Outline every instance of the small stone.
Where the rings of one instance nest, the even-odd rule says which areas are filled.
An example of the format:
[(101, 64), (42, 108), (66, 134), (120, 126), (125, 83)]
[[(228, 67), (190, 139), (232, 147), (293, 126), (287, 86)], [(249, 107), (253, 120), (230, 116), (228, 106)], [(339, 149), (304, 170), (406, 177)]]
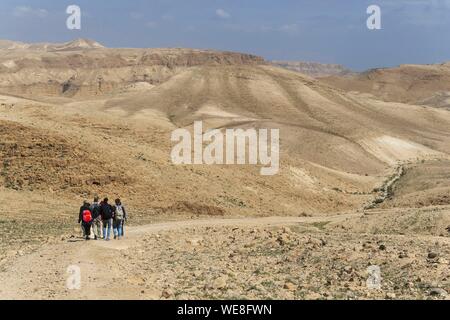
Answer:
[(321, 294), (313, 292), (314, 293), (310, 293), (305, 296), (305, 299), (308, 300), (318, 300), (322, 298), (323, 298)]
[(212, 285), (212, 288), (215, 289), (223, 289), (227, 286), (228, 276), (224, 275), (216, 279), (215, 280)]
[(438, 253), (434, 252), (429, 252), (428, 254), (428, 258), (430, 259), (434, 259), (438, 257)]
[(441, 288), (433, 288), (431, 289), (429, 294), (432, 296), (440, 296), (444, 297), (447, 296), (448, 292)]
[(285, 283), (283, 288), (288, 290), (291, 291), (295, 291), (297, 288), (298, 287), (294, 284), (290, 282), (287, 282)]
[(194, 271), (193, 275), (195, 276), (193, 277), (199, 278), (202, 274), (202, 272), (198, 270), (196, 270), (197, 271)]
[(390, 300), (395, 299), (396, 299), (396, 294), (394, 293), (387, 293), (386, 296), (387, 299), (392, 299)]
[(203, 238), (194, 238), (196, 239), (191, 239), (187, 240), (188, 243), (193, 246), (198, 246), (202, 244), (203, 240)]
[(167, 289), (162, 292), (162, 297), (168, 299), (173, 296), (173, 291), (171, 289)]
[(379, 247), (379, 250), (383, 251), (386, 250), (386, 246), (383, 244), (382, 243)]
[(287, 244), (289, 242), (289, 238), (288, 238), (287, 234), (282, 234), (284, 235), (280, 235), (277, 239), (277, 242), (282, 246)]
[(345, 272), (349, 274), (352, 272), (353, 268), (350, 266), (345, 266), (344, 269)]
[(291, 229), (288, 227), (283, 227), (282, 231), (284, 232), (282, 233), (291, 233)]

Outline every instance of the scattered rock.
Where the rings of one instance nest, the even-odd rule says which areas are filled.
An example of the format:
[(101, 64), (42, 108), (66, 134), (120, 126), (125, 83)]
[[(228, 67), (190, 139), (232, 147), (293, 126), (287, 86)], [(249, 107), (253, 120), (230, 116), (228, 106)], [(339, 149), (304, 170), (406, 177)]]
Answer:
[(162, 293), (162, 297), (166, 299), (168, 299), (174, 295), (173, 291), (170, 289), (165, 289)]
[(203, 243), (204, 239), (202, 238), (193, 238), (195, 239), (191, 239), (187, 240), (188, 243), (193, 246), (199, 246)]
[(282, 232), (285, 233), (291, 233), (291, 229), (288, 227), (283, 227)]
[(202, 272), (198, 270), (195, 270), (193, 274), (195, 278), (199, 278), (202, 274)]
[(441, 288), (432, 288), (429, 293), (432, 296), (441, 296), (443, 297), (447, 296), (448, 292)]
[(434, 252), (429, 252), (428, 255), (428, 259), (434, 259), (438, 257), (438, 253)]
[(227, 285), (228, 277), (226, 274), (215, 279), (212, 285), (212, 288), (215, 289), (222, 289), (226, 288)]
[(289, 241), (289, 236), (288, 238), (287, 234), (283, 234), (281, 235), (277, 238), (277, 242), (281, 245), (286, 245)]
[(287, 282), (285, 283), (283, 288), (288, 290), (291, 291), (295, 291), (297, 288), (297, 286), (291, 282)]
[(353, 269), (351, 266), (345, 266), (344, 269), (345, 272), (349, 274), (352, 273)]
[(396, 299), (396, 294), (394, 293), (387, 293), (386, 295), (386, 299), (392, 299), (390, 300)]
[(310, 293), (305, 296), (305, 299), (308, 300), (318, 300), (322, 298), (322, 295), (318, 293), (312, 292), (314, 293)]

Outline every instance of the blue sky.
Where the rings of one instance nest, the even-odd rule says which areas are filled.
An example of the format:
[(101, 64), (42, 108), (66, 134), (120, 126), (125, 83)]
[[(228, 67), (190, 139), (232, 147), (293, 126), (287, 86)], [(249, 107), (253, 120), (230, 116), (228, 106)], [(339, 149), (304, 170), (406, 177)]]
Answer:
[[(20, 0), (0, 0), (0, 38), (30, 42), (59, 42), (81, 37), (92, 38), (110, 47), (183, 47), (206, 48), (246, 52), (260, 55), (268, 59), (302, 60), (342, 64), (356, 70), (362, 70), (375, 67), (386, 67), (406, 63), (437, 63), (450, 60), (450, 0), (232, 0)], [(82, 29), (69, 31), (66, 27), (66, 7), (72, 4), (80, 5), (82, 12)], [(367, 15), (366, 10), (370, 4), (380, 5), (382, 12), (382, 30), (369, 31), (366, 26)]]

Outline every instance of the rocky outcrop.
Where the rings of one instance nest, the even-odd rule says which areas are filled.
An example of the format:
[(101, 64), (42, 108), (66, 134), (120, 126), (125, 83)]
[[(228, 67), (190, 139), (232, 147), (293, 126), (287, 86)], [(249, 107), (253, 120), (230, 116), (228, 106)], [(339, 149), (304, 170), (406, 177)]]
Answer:
[(0, 41), (0, 92), (21, 95), (33, 95), (37, 94), (70, 96), (83, 95), (91, 96), (109, 93), (115, 90), (126, 87), (138, 82), (145, 82), (152, 85), (159, 85), (186, 68), (201, 66), (231, 66), (258, 65), (266, 63), (263, 58), (249, 54), (206, 50), (184, 49), (108, 49), (91, 40), (80, 39), (69, 43), (61, 44), (35, 44), (31, 45), (6, 41)]
[(355, 73), (341, 65), (335, 64), (324, 64), (312, 62), (294, 61), (272, 61), (272, 64), (290, 70), (302, 73), (315, 78), (330, 76), (342, 76), (354, 74)]

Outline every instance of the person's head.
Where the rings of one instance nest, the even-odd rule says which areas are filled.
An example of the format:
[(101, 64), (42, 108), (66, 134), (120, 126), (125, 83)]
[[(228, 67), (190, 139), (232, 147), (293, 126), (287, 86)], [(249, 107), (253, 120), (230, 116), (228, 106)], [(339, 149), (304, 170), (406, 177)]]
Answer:
[(83, 206), (89, 206), (90, 205), (88, 201), (86, 200), (83, 201)]
[(103, 202), (106, 204), (108, 203), (109, 199), (108, 198), (104, 198)]
[(121, 205), (121, 200), (120, 199), (116, 199), (115, 202), (116, 205)]
[(97, 203), (99, 202), (99, 197), (97, 196), (94, 197), (94, 202)]

